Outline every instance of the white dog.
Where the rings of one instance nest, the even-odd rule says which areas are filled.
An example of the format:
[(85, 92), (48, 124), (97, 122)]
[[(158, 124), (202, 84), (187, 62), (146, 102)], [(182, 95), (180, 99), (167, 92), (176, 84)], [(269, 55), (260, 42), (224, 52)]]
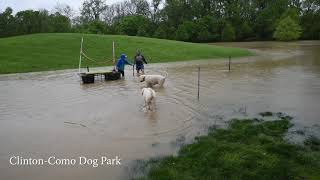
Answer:
[(150, 110), (152, 111), (154, 110), (154, 106), (156, 94), (154, 90), (151, 88), (143, 88), (141, 92), (145, 102), (145, 106), (146, 110)]
[(158, 84), (160, 86), (158, 87), (163, 87), (163, 83), (164, 84), (166, 79), (168, 75), (166, 71), (166, 75), (165, 76), (159, 75), (141, 75), (139, 76), (139, 80), (140, 82), (144, 82), (145, 80), (147, 87), (153, 87), (153, 86)]

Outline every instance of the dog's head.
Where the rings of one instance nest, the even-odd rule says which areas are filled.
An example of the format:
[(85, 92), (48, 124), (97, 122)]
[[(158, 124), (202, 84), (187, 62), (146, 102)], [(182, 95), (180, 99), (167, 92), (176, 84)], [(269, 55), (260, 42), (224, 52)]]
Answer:
[(139, 81), (142, 82), (146, 81), (145, 80), (145, 75), (140, 75), (139, 77)]

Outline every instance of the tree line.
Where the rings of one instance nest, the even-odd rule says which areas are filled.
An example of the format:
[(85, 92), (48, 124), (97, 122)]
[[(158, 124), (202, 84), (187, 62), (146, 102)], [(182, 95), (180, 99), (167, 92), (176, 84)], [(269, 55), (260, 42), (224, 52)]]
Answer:
[(144, 0), (126, 0), (108, 6), (104, 0), (84, 0), (78, 16), (75, 12), (69, 5), (63, 4), (58, 4), (51, 13), (46, 10), (27, 10), (18, 12), (14, 15), (13, 10), (9, 7), (0, 13), (0, 37), (4, 37), (25, 34), (48, 32), (70, 32), (104, 34), (120, 34), (134, 36), (141, 36), (195, 42), (236, 41), (269, 40), (277, 39), (282, 40), (309, 39), (320, 39), (320, 0), (154, 0), (150, 1)]

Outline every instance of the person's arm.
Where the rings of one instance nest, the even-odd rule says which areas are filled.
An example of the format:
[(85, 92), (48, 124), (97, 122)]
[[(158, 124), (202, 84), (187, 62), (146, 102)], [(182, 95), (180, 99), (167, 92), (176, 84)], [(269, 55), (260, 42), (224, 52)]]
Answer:
[(142, 60), (143, 60), (145, 64), (148, 64), (144, 57), (145, 56), (142, 56)]
[(125, 61), (125, 65), (126, 64), (133, 66), (133, 64), (132, 64), (126, 60), (123, 61)]

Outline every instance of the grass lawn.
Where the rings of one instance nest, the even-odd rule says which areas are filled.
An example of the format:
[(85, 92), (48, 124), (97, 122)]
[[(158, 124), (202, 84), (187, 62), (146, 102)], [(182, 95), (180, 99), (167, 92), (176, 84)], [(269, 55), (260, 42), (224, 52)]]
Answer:
[[(66, 69), (78, 67), (80, 43), (82, 35), (84, 38), (84, 51), (88, 56), (100, 61), (106, 59), (110, 60), (112, 56), (112, 41), (116, 42), (116, 56), (119, 57), (121, 52), (126, 54), (131, 61), (137, 49), (140, 48), (148, 61), (152, 63), (176, 61), (194, 60), (201, 59), (225, 58), (229, 56), (235, 57), (239, 57), (252, 55), (249, 51), (241, 49), (215, 46), (211, 45), (181, 42), (176, 41), (138, 37), (123, 36), (117, 35), (103, 35), (60, 33), (58, 34), (49, 33), (45, 34), (34, 34), (0, 39), (0, 74), (37, 71)], [(111, 63), (96, 63), (89, 61), (85, 61), (82, 67), (91, 66), (89, 67), (111, 65)]]
[(304, 145), (294, 145), (283, 139), (291, 125), (290, 121), (291, 117), (280, 114), (276, 114), (273, 121), (266, 121), (262, 119), (250, 119), (234, 120), (230, 121), (228, 129), (213, 129), (209, 135), (197, 138), (195, 143), (183, 147), (177, 156), (171, 156), (156, 160), (152, 160), (146, 163), (146, 167), (150, 167), (146, 177), (138, 178), (140, 179), (160, 180), (165, 179), (189, 180), (208, 179), (275, 179), (320, 179), (320, 143), (319, 139), (313, 137), (306, 140)]

